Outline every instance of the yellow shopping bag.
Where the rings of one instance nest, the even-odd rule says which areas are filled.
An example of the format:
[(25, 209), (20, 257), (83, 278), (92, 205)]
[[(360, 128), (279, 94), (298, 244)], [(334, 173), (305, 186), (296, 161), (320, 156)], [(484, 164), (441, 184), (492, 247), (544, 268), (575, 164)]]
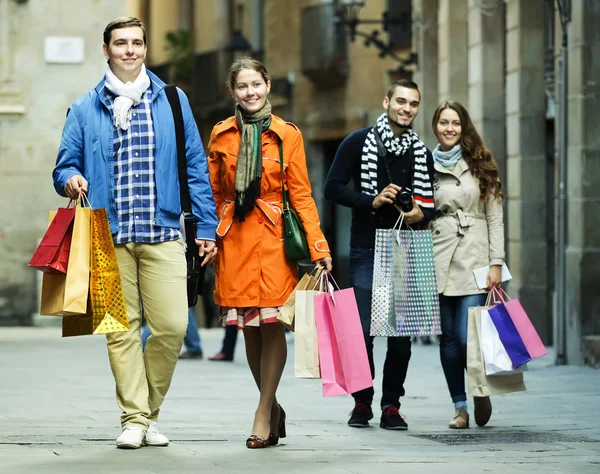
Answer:
[(120, 274), (106, 210), (105, 208), (92, 210), (92, 219), (91, 272), (88, 313), (84, 316), (76, 316), (63, 319), (63, 337), (80, 335), (101, 334), (129, 331), (129, 325)]

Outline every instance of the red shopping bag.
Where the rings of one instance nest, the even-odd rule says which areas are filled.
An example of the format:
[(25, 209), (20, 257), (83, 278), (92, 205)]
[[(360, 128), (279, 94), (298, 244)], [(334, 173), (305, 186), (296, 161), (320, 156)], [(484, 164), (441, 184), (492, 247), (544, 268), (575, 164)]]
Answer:
[(73, 223), (75, 216), (75, 208), (59, 208), (56, 214), (29, 263), (28, 266), (46, 273), (67, 274), (69, 256), (73, 227)]
[(314, 296), (318, 346), (323, 392), (324, 397), (340, 395), (353, 393), (373, 386), (364, 337), (355, 296), (352, 288), (334, 291), (333, 287), (327, 279), (330, 275), (323, 271), (321, 281), (328, 286), (328, 291)]

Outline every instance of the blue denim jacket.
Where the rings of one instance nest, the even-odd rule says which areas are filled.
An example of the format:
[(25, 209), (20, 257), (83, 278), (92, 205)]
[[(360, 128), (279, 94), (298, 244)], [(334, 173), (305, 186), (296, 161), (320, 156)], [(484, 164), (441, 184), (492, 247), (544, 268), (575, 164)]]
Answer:
[[(88, 182), (88, 198), (94, 208), (106, 207), (112, 232), (119, 231), (114, 197), (113, 134), (114, 127), (111, 114), (103, 102), (105, 90), (103, 78), (97, 86), (71, 104), (63, 131), (53, 176), (55, 189), (62, 196), (66, 196), (64, 188), (68, 180), (75, 175), (82, 175)], [(163, 90), (166, 84), (148, 70), (153, 95), (152, 113), (155, 135), (155, 174), (157, 198), (155, 221), (158, 226), (179, 228), (181, 211), (176, 143), (173, 116), (167, 97)], [(178, 89), (184, 119), (186, 146), (188, 181), (193, 213), (197, 220), (196, 239), (215, 240), (217, 222), (215, 205), (210, 184), (206, 156), (187, 96)]]

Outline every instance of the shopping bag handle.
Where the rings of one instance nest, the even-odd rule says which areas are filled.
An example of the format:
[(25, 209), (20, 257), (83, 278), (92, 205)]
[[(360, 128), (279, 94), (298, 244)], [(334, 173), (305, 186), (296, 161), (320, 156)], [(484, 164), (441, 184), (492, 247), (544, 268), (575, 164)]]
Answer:
[(92, 206), (87, 196), (87, 194), (82, 192), (77, 199), (70, 199), (69, 201), (69, 205), (66, 207), (71, 207), (71, 203), (75, 203), (75, 207), (87, 207), (92, 208)]
[[(400, 211), (400, 215), (392, 228), (392, 230), (400, 230), (402, 225), (404, 221), (404, 212)], [(408, 224), (406, 224), (407, 228), (414, 232), (414, 229)]]
[(496, 305), (503, 301), (497, 300), (497, 296), (493, 289), (488, 292), (485, 306), (487, 307), (485, 308), (491, 308)]
[[(325, 271), (326, 273), (325, 267), (319, 264), (315, 266), (315, 268), (308, 274), (312, 276), (318, 274), (316, 282), (310, 290), (319, 290), (322, 284), (322, 279), (324, 276)], [(314, 273), (318, 270), (320, 270), (320, 272)]]
[(320, 264), (316, 264), (309, 274), (311, 276), (318, 274), (320, 275), (324, 268), (324, 266)]
[(501, 302), (506, 302), (511, 300), (511, 299), (505, 290), (504, 290), (500, 287), (493, 287), (492, 291), (494, 291), (498, 297)]
[(323, 281), (326, 276), (326, 270), (323, 270), (320, 274), (317, 280), (312, 289), (312, 290), (316, 290), (322, 292), (324, 291), (324, 281)]
[(332, 300), (334, 305), (336, 304), (334, 294), (334, 286), (329, 283), (329, 279), (331, 279), (335, 285), (335, 286), (339, 292), (340, 288), (335, 280), (331, 274), (327, 270), (323, 270), (319, 279), (319, 292), (326, 292), (330, 294)]
[(327, 278), (327, 272), (325, 269), (321, 274), (318, 281), (319, 290), (320, 292), (324, 292), (327, 290), (325, 289)]

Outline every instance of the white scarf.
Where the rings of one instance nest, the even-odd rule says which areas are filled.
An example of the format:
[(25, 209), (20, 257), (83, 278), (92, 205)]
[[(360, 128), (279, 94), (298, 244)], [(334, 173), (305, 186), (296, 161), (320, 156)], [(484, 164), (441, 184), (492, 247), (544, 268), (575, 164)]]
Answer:
[(131, 109), (133, 105), (137, 106), (141, 101), (142, 96), (150, 86), (150, 79), (146, 71), (145, 65), (142, 65), (142, 69), (134, 82), (123, 83), (112, 71), (108, 65), (105, 76), (105, 87), (117, 96), (114, 101), (113, 114), (114, 125), (126, 131), (129, 127), (131, 122)]

